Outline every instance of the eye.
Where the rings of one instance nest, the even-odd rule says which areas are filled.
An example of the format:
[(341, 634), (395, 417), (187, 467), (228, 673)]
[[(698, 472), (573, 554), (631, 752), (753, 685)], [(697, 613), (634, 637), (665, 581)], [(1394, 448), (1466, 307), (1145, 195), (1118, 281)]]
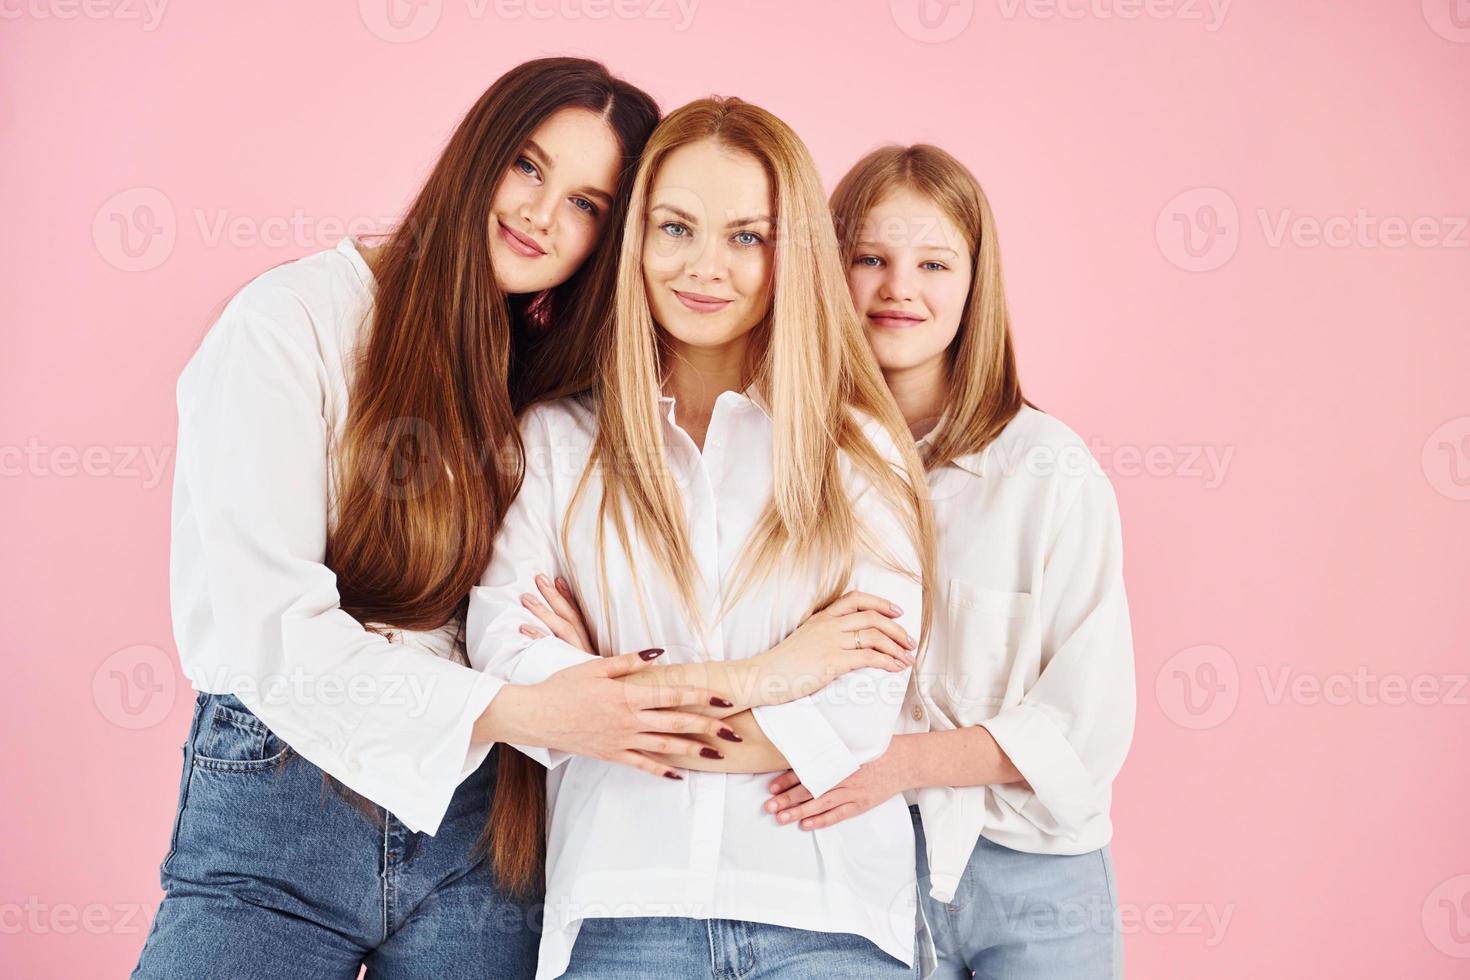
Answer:
[(947, 267), (938, 261), (931, 260), (921, 263), (921, 268), (927, 271), (943, 271), (947, 269)]
[(749, 231), (743, 231), (735, 234), (732, 238), (740, 245), (746, 247), (752, 247), (764, 244), (764, 240), (756, 233)]
[(526, 176), (534, 178), (539, 176), (539, 171), (533, 163), (524, 157), (518, 157), (513, 165), (517, 171)]
[(670, 221), (659, 224), (659, 228), (672, 237), (679, 238), (688, 237), (690, 231), (688, 227), (678, 222)]
[(864, 255), (857, 257), (854, 261), (854, 265), (875, 268), (882, 266), (882, 260), (876, 256), (870, 255)]
[(598, 212), (597, 206), (585, 198), (575, 197), (571, 199), (574, 206), (579, 210), (591, 216), (596, 216)]

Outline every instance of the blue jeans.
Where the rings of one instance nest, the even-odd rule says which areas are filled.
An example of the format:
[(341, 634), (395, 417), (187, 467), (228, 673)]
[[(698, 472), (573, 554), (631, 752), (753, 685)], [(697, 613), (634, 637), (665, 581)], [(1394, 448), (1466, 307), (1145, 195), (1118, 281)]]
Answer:
[(721, 919), (699, 919), (680, 917), (585, 918), (581, 925), (567, 970), (559, 980), (730, 980), (911, 980), (917, 972), (856, 934), (816, 932), (761, 923)]
[(918, 856), (922, 910), (929, 923), (939, 962), (932, 980), (956, 980), (973, 976), (980, 980), (1117, 980), (1122, 977), (1122, 952), (1115, 884), (1109, 847), (1074, 856), (1036, 854), (1012, 850), (980, 837), (952, 902), (939, 902), (929, 895), (927, 851), (918, 807), (911, 806)]
[(539, 940), (539, 902), (517, 902), (498, 891), (487, 861), (469, 854), (487, 816), (495, 782), (496, 751), (459, 786), (436, 836), (415, 833), (378, 807), (379, 822), (323, 786), (322, 771), (292, 750), (234, 696), (200, 693), (183, 753), (183, 768), (170, 847), (161, 867), (162, 901), (132, 977), (136, 980), (298, 980), (354, 980), (365, 963), (372, 979), (505, 980), (533, 977)]

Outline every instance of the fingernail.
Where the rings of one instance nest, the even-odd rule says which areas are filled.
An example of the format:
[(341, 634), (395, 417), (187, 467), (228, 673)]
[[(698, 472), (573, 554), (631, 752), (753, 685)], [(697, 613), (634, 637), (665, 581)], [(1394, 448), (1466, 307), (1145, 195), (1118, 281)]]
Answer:
[(723, 708), (728, 708), (733, 707), (733, 703), (730, 701), (721, 697), (716, 696), (710, 698), (710, 705)]
[(549, 579), (543, 574), (537, 574), (535, 577), (535, 581), (539, 584), (549, 584)]
[(559, 590), (565, 593), (570, 593), (569, 585), (565, 579), (559, 576), (556, 580), (556, 585)]
[(713, 759), (724, 759), (723, 753), (713, 748), (707, 747), (702, 747), (700, 753), (702, 757)]
[(774, 813), (776, 809), (776, 805), (774, 801), (772, 801), (765, 804), (764, 809), (768, 812)]
[(732, 742), (740, 742), (744, 740), (730, 728), (727, 727), (719, 729), (718, 736)]
[(898, 605), (890, 602), (890, 609), (893, 615), (902, 615), (903, 611)]
[(524, 594), (520, 597), (523, 604), (529, 606), (535, 604), (536, 600), (528, 594)]
[(650, 661), (663, 654), (664, 650), (661, 648), (649, 648), (639, 652), (639, 656), (646, 661)]
[(664, 773), (665, 778), (677, 780), (683, 780), (683, 776), (671, 770)]
[(784, 824), (789, 822), (791, 818), (789, 814), (783, 813), (778, 816), (778, 821)]

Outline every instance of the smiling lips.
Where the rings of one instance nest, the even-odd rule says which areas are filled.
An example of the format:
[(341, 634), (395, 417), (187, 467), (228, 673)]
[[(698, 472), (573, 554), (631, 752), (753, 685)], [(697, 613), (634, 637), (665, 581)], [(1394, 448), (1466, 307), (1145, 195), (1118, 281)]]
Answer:
[(512, 250), (523, 257), (536, 258), (546, 255), (546, 251), (531, 238), (508, 227), (504, 223), (497, 220), (501, 237)]
[(892, 310), (882, 310), (868, 313), (867, 317), (875, 326), (889, 328), (902, 328), (911, 327), (923, 322), (926, 318), (918, 314), (909, 312)]
[(713, 313), (724, 309), (731, 304), (732, 300), (695, 293), (672, 290), (681, 303), (691, 310), (702, 313)]

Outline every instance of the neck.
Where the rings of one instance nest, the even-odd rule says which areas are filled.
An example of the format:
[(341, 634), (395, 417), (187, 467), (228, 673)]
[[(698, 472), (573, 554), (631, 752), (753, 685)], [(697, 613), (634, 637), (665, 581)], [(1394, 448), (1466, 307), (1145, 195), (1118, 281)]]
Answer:
[(949, 387), (948, 370), (946, 356), (942, 353), (920, 364), (905, 368), (883, 369), (883, 376), (914, 438), (919, 440), (936, 426), (946, 407)]
[(701, 449), (716, 399), (725, 391), (742, 391), (745, 386), (745, 357), (748, 345), (748, 334), (716, 347), (688, 345), (669, 337), (666, 348), (664, 393), (675, 398), (675, 419)]

